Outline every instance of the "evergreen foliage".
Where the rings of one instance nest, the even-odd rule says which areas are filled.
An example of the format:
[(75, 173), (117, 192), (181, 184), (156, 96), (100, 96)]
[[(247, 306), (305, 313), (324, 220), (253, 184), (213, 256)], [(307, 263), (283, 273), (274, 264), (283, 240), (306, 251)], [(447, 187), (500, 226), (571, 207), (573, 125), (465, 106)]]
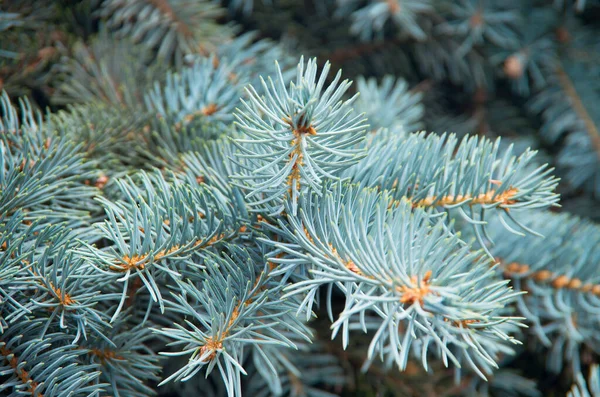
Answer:
[(600, 208), (600, 88), (599, 4), (593, 1), (355, 0), (296, 1), (290, 0), (161, 0), (11, 1), (0, 2), (0, 390), (2, 396), (304, 396), (308, 397), (410, 395), (487, 396), (600, 395)]

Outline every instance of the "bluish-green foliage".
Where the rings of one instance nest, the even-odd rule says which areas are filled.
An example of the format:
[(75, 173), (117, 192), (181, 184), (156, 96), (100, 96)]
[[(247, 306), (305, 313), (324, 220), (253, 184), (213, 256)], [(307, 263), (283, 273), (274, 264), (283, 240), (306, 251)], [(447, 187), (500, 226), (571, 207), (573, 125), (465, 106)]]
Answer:
[(312, 278), (294, 283), (289, 294), (303, 293), (304, 298), (299, 310), (311, 314), (319, 285), (337, 285), (346, 296), (345, 308), (334, 321), (330, 308), (333, 334), (342, 333), (344, 346), (348, 345), (351, 330), (377, 330), (369, 347), (368, 363), (378, 357), (404, 370), (411, 352), (421, 357), (423, 366), (427, 369), (429, 352), (459, 367), (463, 364), (484, 376), (480, 368), (489, 373), (496, 365), (493, 358), (499, 350), (511, 351), (503, 346), (504, 341), (516, 342), (506, 333), (514, 320), (504, 312), (505, 303), (515, 298), (504, 280), (494, 278), (490, 262), (480, 252), (474, 251), (449, 231), (441, 218), (432, 218), (422, 209), (413, 210), (408, 199), (397, 202), (388, 194), (339, 184), (326, 186), (322, 195), (308, 195), (301, 201), (299, 217), (289, 218), (290, 225), (282, 231), (284, 239), (292, 244), (276, 243), (275, 247), (293, 257), (295, 266), (309, 265)]
[(287, 86), (280, 68), (276, 77), (267, 81), (261, 80), (264, 95), (259, 95), (254, 87), (248, 88), (249, 101), (243, 101), (244, 107), (236, 115), (239, 126), (245, 135), (235, 140), (240, 152), (235, 156), (242, 162), (240, 175), (236, 176), (249, 191), (245, 199), (253, 199), (255, 206), (268, 206), (267, 213), (281, 212), (285, 198), (291, 199), (293, 204), (290, 210), (295, 214), (298, 199), (308, 188), (318, 190), (324, 178), (336, 178), (343, 169), (356, 163), (362, 156), (362, 151), (358, 146), (365, 137), (366, 126), (363, 114), (356, 114), (351, 107), (354, 97), (344, 101), (342, 97), (351, 83), (346, 80), (339, 82), (342, 73), (337, 73), (330, 85), (326, 86), (326, 80), (330, 67), (327, 63), (319, 75), (316, 60), (310, 60), (305, 64), (302, 58), (297, 69), (296, 80)]
[[(532, 376), (563, 373), (573, 397), (599, 394), (600, 318), (600, 226), (582, 217), (560, 212), (559, 194), (582, 195), (593, 210), (600, 184), (598, 118), (598, 36), (572, 13), (592, 7), (589, 1), (550, 6), (535, 2), (512, 5), (499, 1), (326, 0), (314, 6), (314, 28), (327, 25), (332, 51), (313, 59), (319, 33), (298, 31), (296, 23), (312, 11), (281, 1), (105, 0), (86, 4), (94, 11), (83, 18), (98, 34), (55, 46), (63, 57), (53, 68), (58, 77), (45, 104), (61, 107), (39, 111), (34, 98), (17, 99), (9, 88), (0, 99), (0, 392), (8, 396), (149, 396), (172, 392), (182, 396), (334, 396), (351, 389), (358, 370), (382, 384), (377, 392), (415, 393), (403, 380), (432, 387), (444, 377), (453, 378), (456, 395), (541, 395)], [(238, 32), (226, 15), (258, 28), (268, 11), (279, 8), (291, 28), (279, 43), (263, 37), (260, 32)], [(15, 33), (26, 21), (12, 8), (0, 11), (0, 32)], [(547, 363), (535, 373), (519, 362), (528, 348)], [(338, 65), (361, 71), (355, 87)], [(452, 105), (471, 97), (469, 111)]]
[(600, 228), (596, 225), (567, 214), (556, 215), (552, 214), (534, 212), (523, 217), (523, 223), (543, 234), (546, 238), (530, 235), (520, 238), (495, 227), (491, 237), (496, 243), (492, 250), (493, 254), (501, 259), (502, 269), (511, 280), (516, 291), (527, 291), (527, 294), (519, 296), (517, 308), (521, 315), (529, 319), (533, 333), (550, 351), (547, 358), (548, 367), (558, 373), (564, 366), (565, 360), (579, 373), (581, 365), (579, 352), (584, 344), (594, 350), (598, 349), (599, 343), (597, 330), (599, 325), (600, 302), (598, 296), (600, 289), (597, 285), (600, 275), (596, 265), (600, 260)]
[(167, 1), (131, 0), (107, 0), (102, 2), (101, 15), (107, 18), (107, 28), (114, 30), (117, 36), (130, 38), (149, 49), (155, 49), (158, 56), (167, 59), (174, 59), (180, 63), (186, 54), (201, 52), (207, 53), (214, 49), (215, 44), (223, 41), (231, 33), (214, 21), (223, 14), (223, 10), (211, 1), (207, 0), (181, 0)]
[(367, 117), (370, 129), (374, 132), (381, 128), (389, 129), (395, 136), (406, 132), (419, 131), (422, 127), (422, 121), (424, 110), (421, 102), (422, 94), (410, 92), (406, 80), (396, 80), (391, 76), (385, 76), (379, 85), (375, 78), (367, 79), (360, 77), (357, 82), (357, 88), (360, 93), (354, 106), (359, 113), (364, 113)]

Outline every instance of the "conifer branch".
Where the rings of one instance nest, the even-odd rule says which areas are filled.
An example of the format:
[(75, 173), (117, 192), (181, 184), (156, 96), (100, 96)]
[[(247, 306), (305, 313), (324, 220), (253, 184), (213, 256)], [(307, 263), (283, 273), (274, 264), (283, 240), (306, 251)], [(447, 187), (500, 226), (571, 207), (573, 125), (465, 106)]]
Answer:
[(491, 237), (495, 244), (491, 249), (493, 254), (504, 264), (503, 269), (516, 291), (527, 291), (526, 295), (518, 297), (517, 309), (531, 324), (536, 336), (543, 344), (551, 349), (548, 362), (551, 371), (558, 371), (566, 360), (577, 375), (581, 370), (578, 351), (583, 344), (595, 348), (599, 344), (596, 329), (599, 325), (598, 316), (600, 312), (600, 276), (597, 265), (600, 261), (600, 228), (596, 225), (566, 214), (534, 213), (521, 217), (527, 227), (534, 228), (545, 234), (545, 238), (530, 235), (520, 238), (509, 233), (503, 233), (495, 227), (501, 222), (494, 219), (490, 226)]
[(171, 6), (168, 1), (164, 0), (149, 0), (147, 1), (155, 7), (170, 20), (172, 20), (177, 29), (187, 38), (191, 38), (193, 34), (191, 28), (180, 18), (176, 14)]
[[(246, 198), (252, 206), (268, 206), (271, 213), (280, 213), (283, 208), (283, 196), (297, 204), (299, 196), (308, 189), (317, 190), (324, 178), (336, 178), (343, 168), (356, 163), (364, 151), (356, 147), (364, 138), (366, 126), (362, 115), (354, 115), (350, 106), (356, 96), (344, 102), (341, 98), (350, 85), (349, 81), (339, 82), (341, 75), (340, 71), (329, 86), (325, 86), (330, 64), (326, 63), (318, 79), (316, 60), (311, 60), (305, 65), (302, 58), (297, 69), (296, 81), (291, 83), (288, 89), (280, 67), (275, 82), (269, 78), (268, 83), (261, 79), (264, 96), (259, 95), (252, 85), (247, 90), (250, 101), (241, 100), (245, 110), (239, 110), (236, 115), (237, 123), (246, 135), (233, 141), (240, 150), (236, 156), (240, 165), (241, 174), (236, 175), (241, 187), (248, 190)], [(290, 210), (295, 213), (296, 209), (295, 203)]]
[(575, 111), (584, 123), (590, 139), (599, 159), (600, 157), (600, 132), (596, 124), (592, 119), (589, 114), (577, 91), (572, 83), (570, 78), (559, 63), (556, 68), (556, 73), (561, 86), (573, 105)]
[(160, 380), (160, 358), (149, 346), (153, 341), (154, 336), (150, 329), (144, 324), (132, 325), (130, 316), (124, 316), (105, 330), (106, 336), (91, 338), (79, 345), (77, 349), (85, 354), (85, 361), (99, 368), (101, 372), (98, 382), (105, 383), (104, 390), (110, 395), (116, 395), (149, 396), (156, 395), (156, 390), (148, 385), (148, 381), (155, 382)]
[[(600, 138), (595, 105), (599, 96), (597, 27), (562, 3), (563, 13), (536, 1), (526, 6), (477, 1), (340, 0), (302, 4), (264, 2), (251, 16), (252, 0), (105, 0), (68, 6), (41, 7), (36, 0), (21, 0), (0, 11), (0, 32), (7, 36), (0, 48), (0, 161), (0, 394), (12, 397), (139, 397), (163, 394), (242, 397), (296, 394), (315, 397), (358, 391), (349, 386), (349, 375), (361, 368), (376, 375), (377, 393), (436, 393), (454, 375), (455, 387), (445, 388), (451, 394), (534, 395), (546, 387), (513, 371), (523, 357), (519, 339), (547, 347), (526, 353), (547, 356), (547, 368), (533, 371), (544, 376), (556, 373), (573, 382), (572, 397), (587, 397), (600, 389), (600, 372), (593, 359), (600, 353), (600, 227), (580, 217), (544, 212), (558, 205), (558, 180), (547, 163), (555, 163), (564, 183), (565, 206), (594, 217), (594, 194), (600, 195)], [(331, 65), (294, 55), (329, 53), (358, 84), (355, 96), (340, 71), (329, 76)], [(342, 368), (320, 336), (325, 322), (349, 352)], [(405, 372), (393, 382), (380, 382), (392, 367)], [(548, 153), (536, 153), (538, 131), (543, 135)], [(13, 104), (8, 97), (31, 91), (32, 97)], [(424, 126), (459, 135), (414, 132)], [(508, 136), (509, 146), (484, 136)], [(518, 107), (527, 101), (532, 114), (524, 115)], [(419, 88), (435, 81), (435, 92)], [(281, 36), (280, 43), (260, 38)], [(589, 379), (582, 374), (591, 365)]]
[(130, 279), (141, 278), (151, 295), (153, 301), (157, 302), (164, 312), (164, 303), (160, 290), (154, 278), (161, 273), (175, 279), (182, 277), (175, 266), (171, 263), (180, 261), (196, 267), (202, 266), (189, 261), (193, 255), (203, 256), (202, 252), (225, 238), (231, 238), (237, 234), (235, 215), (232, 208), (222, 203), (213, 195), (208, 187), (191, 188), (185, 184), (177, 183), (170, 185), (160, 173), (149, 174), (141, 173), (142, 187), (137, 186), (131, 179), (116, 181), (124, 198), (121, 202), (114, 203), (105, 199), (100, 199), (106, 211), (108, 220), (97, 226), (102, 236), (114, 244), (104, 249), (99, 249), (84, 242), (85, 246), (77, 251), (87, 260), (88, 265), (113, 280), (123, 283), (120, 303), (112, 317), (111, 322), (116, 319), (126, 301)]
[(471, 224), (480, 246), (488, 251), (486, 241), (486, 212), (491, 211), (500, 213), (507, 220), (502, 223), (507, 229), (519, 234), (510, 224), (528, 233), (537, 233), (531, 229), (523, 226), (512, 212), (530, 208), (545, 208), (556, 205), (559, 196), (554, 192), (559, 180), (550, 175), (552, 168), (531, 165), (535, 152), (529, 150), (517, 157), (512, 154), (512, 146), (500, 155), (500, 140), (493, 142), (484, 138), (468, 137), (459, 142), (454, 135), (414, 134), (405, 137), (380, 131), (371, 143), (368, 156), (342, 175), (364, 186), (373, 187), (389, 192), (395, 198), (394, 205), (403, 200), (409, 200), (414, 208), (429, 208), (450, 213), (449, 221), (457, 216)]
[[(441, 220), (431, 221), (423, 211), (413, 209), (408, 201), (403, 201), (397, 206), (392, 206), (392, 196), (338, 183), (327, 187), (321, 195), (313, 194), (301, 199), (299, 216), (289, 217), (289, 226), (281, 225), (279, 232), (287, 243), (265, 242), (285, 252), (293, 258), (296, 266), (308, 266), (311, 277), (288, 286), (290, 295), (302, 293), (304, 297), (300, 309), (309, 315), (315, 302), (315, 294), (319, 286), (330, 284), (340, 287), (346, 298), (345, 309), (332, 326), (334, 336), (342, 330), (344, 347), (348, 344), (350, 329), (378, 329), (370, 346), (368, 363), (378, 355), (390, 357), (385, 362), (395, 362), (401, 370), (405, 368), (409, 351), (414, 347), (423, 358), (423, 364), (427, 369), (427, 358), (418, 339), (435, 344), (442, 356), (460, 367), (462, 356), (478, 374), (489, 373), (493, 365), (492, 352), (486, 353), (480, 349), (489, 346), (487, 337), (515, 341), (495, 326), (515, 320), (509, 316), (503, 317), (500, 313), (503, 303), (515, 298), (503, 281), (495, 280), (484, 259), (476, 259), (478, 254), (470, 251), (469, 247), (448, 232)], [(470, 268), (471, 278), (459, 282), (455, 279), (464, 267)], [(372, 312), (381, 318), (381, 323), (372, 321), (364, 323), (365, 312)], [(447, 339), (443, 343), (433, 335), (443, 333)], [(469, 296), (477, 291), (488, 291), (483, 295)], [(283, 259), (269, 258), (276, 263), (285, 263)], [(471, 352), (467, 345), (480, 346)], [(471, 275), (476, 269), (480, 269), (476, 278)], [(463, 337), (470, 341), (462, 346)], [(443, 247), (433, 241), (444, 241)], [(482, 373), (478, 368), (478, 364), (484, 368)], [(467, 303), (472, 298), (473, 304)]]
[[(514, 199), (518, 192), (518, 189), (514, 188), (510, 188), (499, 195), (494, 188), (475, 197), (468, 195), (461, 195), (451, 196), (451, 195), (440, 197), (432, 196), (424, 198), (412, 203), (413, 208), (424, 207), (424, 208), (436, 206), (444, 207), (447, 206), (454, 206), (466, 203), (470, 206), (476, 205), (497, 206), (506, 208), (512, 204), (516, 204), (516, 200)], [(493, 180), (492, 183), (496, 183), (501, 184)]]
[(530, 279), (535, 282), (547, 284), (556, 289), (567, 289), (580, 292), (593, 294), (600, 297), (600, 284), (594, 284), (589, 282), (585, 283), (580, 279), (576, 277), (572, 278), (565, 274), (555, 273), (546, 269), (542, 269), (531, 272), (531, 265), (516, 262), (504, 263), (499, 258), (495, 258), (500, 264), (505, 276), (509, 278), (518, 277), (522, 279)]
[[(291, 348), (297, 348), (293, 339), (298, 338), (309, 341), (309, 330), (290, 312), (294, 305), (293, 301), (278, 299), (284, 286), (265, 276), (268, 272), (266, 263), (260, 264), (251, 252), (236, 246), (226, 246), (227, 253), (221, 256), (211, 255), (205, 260), (206, 270), (201, 279), (195, 278), (180, 283), (183, 294), (176, 296), (170, 307), (190, 317), (184, 324), (174, 324), (175, 328), (165, 328), (155, 331), (171, 340), (170, 345), (183, 345), (182, 352), (165, 352), (161, 354), (172, 356), (191, 355), (186, 364), (162, 382), (191, 379), (202, 367), (207, 367), (207, 375), (217, 366), (229, 395), (241, 396), (241, 375), (246, 373), (243, 367), (246, 347), (259, 350), (264, 346), (277, 346)], [(275, 367), (268, 361), (276, 359), (262, 354), (271, 370)], [(296, 338), (287, 337), (287, 332)]]
[[(42, 326), (39, 320), (24, 318), (11, 324), (3, 333), (0, 339), (0, 369), (7, 377), (0, 386), (0, 392), (10, 396), (23, 395), (29, 395), (34, 397), (49, 396), (65, 397), (72, 396), (97, 396), (105, 385), (96, 381), (100, 374), (96, 366), (92, 365), (81, 364), (79, 360), (84, 353), (73, 349), (73, 345), (68, 342), (69, 336), (62, 333), (48, 333), (42, 338), (36, 338), (38, 343), (31, 343), (31, 337), (38, 334)], [(47, 364), (40, 366), (39, 362)]]
[(119, 36), (130, 36), (137, 42), (149, 49), (155, 50), (162, 59), (173, 60), (180, 66), (185, 55), (198, 53), (206, 55), (213, 49), (216, 43), (223, 42), (225, 38), (231, 35), (230, 27), (218, 25), (217, 19), (224, 14), (224, 10), (214, 3), (206, 0), (195, 1), (183, 0), (135, 0), (131, 1), (115, 0), (105, 0), (102, 4), (101, 14), (108, 20), (108, 27), (114, 30)]
[(19, 368), (19, 361), (18, 357), (7, 348), (6, 345), (1, 342), (4, 345), (0, 347), (0, 356), (2, 356), (7, 364), (11, 367), (14, 373), (21, 383), (26, 386), (26, 392), (30, 393), (33, 396), (40, 397), (44, 396), (38, 392), (36, 394), (36, 390), (39, 384), (34, 380), (30, 376), (28, 372), (23, 368)]

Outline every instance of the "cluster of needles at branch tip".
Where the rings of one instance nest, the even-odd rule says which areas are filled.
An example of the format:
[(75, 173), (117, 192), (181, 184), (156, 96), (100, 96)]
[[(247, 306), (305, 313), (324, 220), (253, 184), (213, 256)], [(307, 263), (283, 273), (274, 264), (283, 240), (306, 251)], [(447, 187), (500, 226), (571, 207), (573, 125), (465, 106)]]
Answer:
[(291, 143), (293, 149), (289, 154), (290, 162), (293, 162), (292, 170), (288, 178), (289, 192), (290, 196), (294, 193), (292, 192), (300, 190), (300, 180), (301, 178), (300, 169), (303, 165), (303, 157), (302, 140), (304, 139), (304, 135), (316, 135), (317, 133), (315, 129), (310, 125), (305, 125), (302, 117), (298, 123), (298, 125), (295, 129), (292, 122), (289, 118), (284, 120), (291, 128), (295, 137)]

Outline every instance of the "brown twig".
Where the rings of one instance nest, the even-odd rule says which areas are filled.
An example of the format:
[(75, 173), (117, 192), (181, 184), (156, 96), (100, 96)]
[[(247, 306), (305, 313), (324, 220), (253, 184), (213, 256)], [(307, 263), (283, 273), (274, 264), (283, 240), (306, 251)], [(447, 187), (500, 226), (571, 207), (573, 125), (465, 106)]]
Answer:
[(576, 113), (583, 121), (587, 132), (598, 157), (600, 158), (600, 132), (588, 112), (570, 78), (561, 66), (558, 66), (556, 70), (559, 82), (567, 96), (569, 97)]

